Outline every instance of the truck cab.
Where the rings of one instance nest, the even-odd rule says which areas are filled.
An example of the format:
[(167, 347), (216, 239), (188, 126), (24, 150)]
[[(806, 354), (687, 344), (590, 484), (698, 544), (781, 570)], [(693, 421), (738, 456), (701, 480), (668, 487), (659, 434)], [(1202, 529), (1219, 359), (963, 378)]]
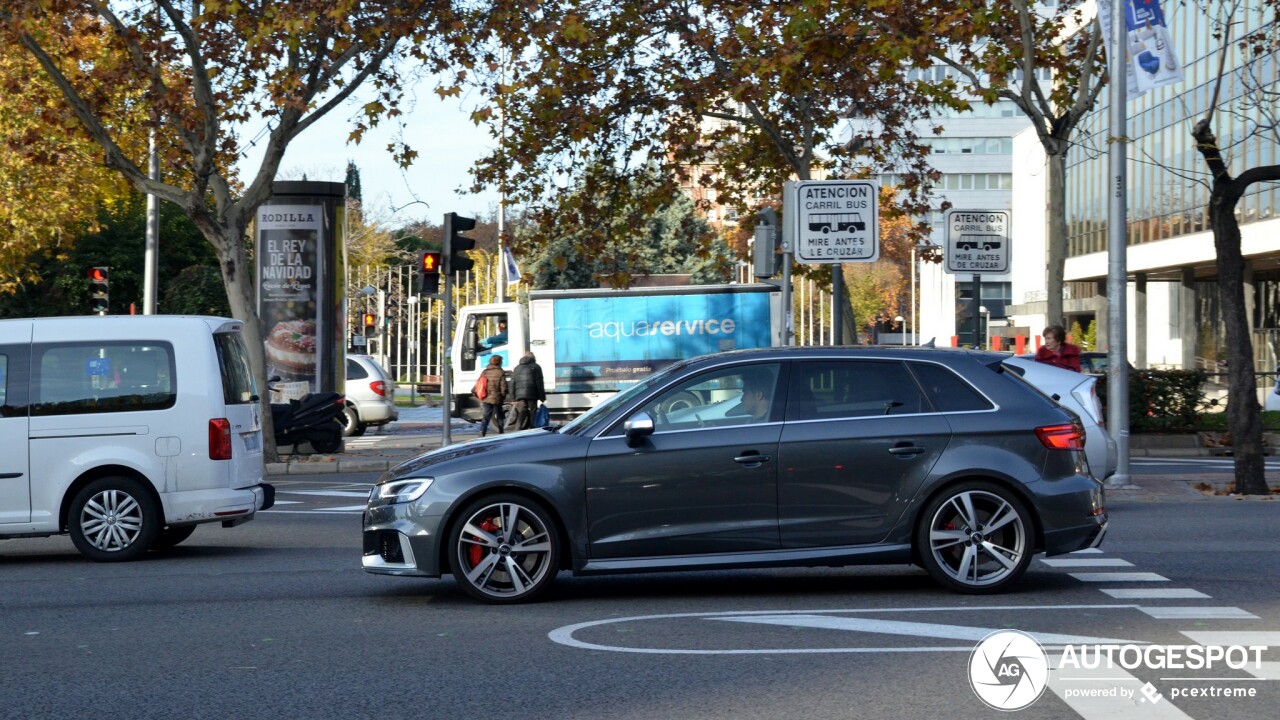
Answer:
[(529, 330), (528, 314), (523, 305), (516, 303), (494, 303), (464, 307), (459, 312), (455, 338), (449, 354), (453, 370), (452, 382), (454, 397), (453, 416), (474, 421), (480, 420), (482, 410), (480, 402), (466, 390), (473, 387), (494, 354), (501, 358), (503, 367), (509, 378), (512, 370), (529, 346), (528, 338)]

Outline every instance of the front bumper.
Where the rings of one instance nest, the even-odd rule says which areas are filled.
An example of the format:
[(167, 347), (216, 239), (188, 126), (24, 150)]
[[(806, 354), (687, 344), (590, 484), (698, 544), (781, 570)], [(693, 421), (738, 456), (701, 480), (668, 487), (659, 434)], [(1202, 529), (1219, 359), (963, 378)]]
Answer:
[(415, 503), (374, 506), (364, 512), (362, 567), (367, 571), (378, 574), (436, 578), (441, 576), (440, 557), (443, 516), (419, 516), (414, 513)]

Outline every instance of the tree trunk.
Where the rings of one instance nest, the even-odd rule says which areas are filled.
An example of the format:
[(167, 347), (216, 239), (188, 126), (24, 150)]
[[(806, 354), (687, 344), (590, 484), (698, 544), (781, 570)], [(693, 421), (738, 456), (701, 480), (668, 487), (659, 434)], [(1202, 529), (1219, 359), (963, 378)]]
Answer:
[(1047, 296), (1046, 325), (1061, 324), (1065, 326), (1063, 294), (1065, 262), (1067, 251), (1066, 243), (1065, 194), (1066, 166), (1064, 153), (1046, 153), (1048, 173), (1047, 244), (1046, 290)]
[(1226, 339), (1229, 386), (1228, 391), (1227, 416), (1234, 458), (1234, 468), (1237, 492), (1244, 494), (1267, 494), (1260, 413), (1261, 409), (1257, 399), (1252, 342), (1249, 332), (1244, 293), (1244, 262), (1241, 246), (1241, 235), (1234, 211), (1241, 193), (1234, 186), (1234, 182), (1223, 182), (1219, 179), (1214, 184), (1209, 203), (1210, 219), (1217, 256), (1217, 272)]
[(216, 237), (208, 237), (216, 250), (233, 317), (244, 322), (242, 335), (246, 345), (261, 400), (264, 463), (278, 462), (279, 457), (274, 437), (274, 424), (270, 409), (270, 397), (266, 374), (265, 351), (261, 323), (254, 298), (254, 277), (246, 256), (242, 229), (224, 227), (208, 228), (202, 225), (207, 237), (211, 233), (217, 233)]

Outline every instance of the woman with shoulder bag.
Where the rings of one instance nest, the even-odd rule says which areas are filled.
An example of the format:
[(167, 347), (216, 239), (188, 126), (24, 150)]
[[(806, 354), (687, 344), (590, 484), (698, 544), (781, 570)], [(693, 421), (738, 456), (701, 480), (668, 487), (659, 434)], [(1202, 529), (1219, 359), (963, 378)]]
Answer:
[(485, 382), (484, 397), (480, 399), (483, 406), (483, 413), (480, 431), (480, 437), (485, 437), (491, 420), (494, 420), (498, 433), (502, 435), (504, 428), (504, 414), (503, 407), (507, 394), (507, 384), (501, 358), (496, 355), (490, 357), (489, 364), (481, 374)]

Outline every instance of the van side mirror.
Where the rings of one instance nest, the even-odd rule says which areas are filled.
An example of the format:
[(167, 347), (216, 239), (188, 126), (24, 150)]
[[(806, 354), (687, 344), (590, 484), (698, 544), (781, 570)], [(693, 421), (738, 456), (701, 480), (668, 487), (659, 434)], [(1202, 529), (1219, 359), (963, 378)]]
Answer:
[(638, 447), (644, 438), (653, 434), (655, 427), (653, 418), (646, 412), (640, 412), (625, 421), (624, 430), (628, 447)]

